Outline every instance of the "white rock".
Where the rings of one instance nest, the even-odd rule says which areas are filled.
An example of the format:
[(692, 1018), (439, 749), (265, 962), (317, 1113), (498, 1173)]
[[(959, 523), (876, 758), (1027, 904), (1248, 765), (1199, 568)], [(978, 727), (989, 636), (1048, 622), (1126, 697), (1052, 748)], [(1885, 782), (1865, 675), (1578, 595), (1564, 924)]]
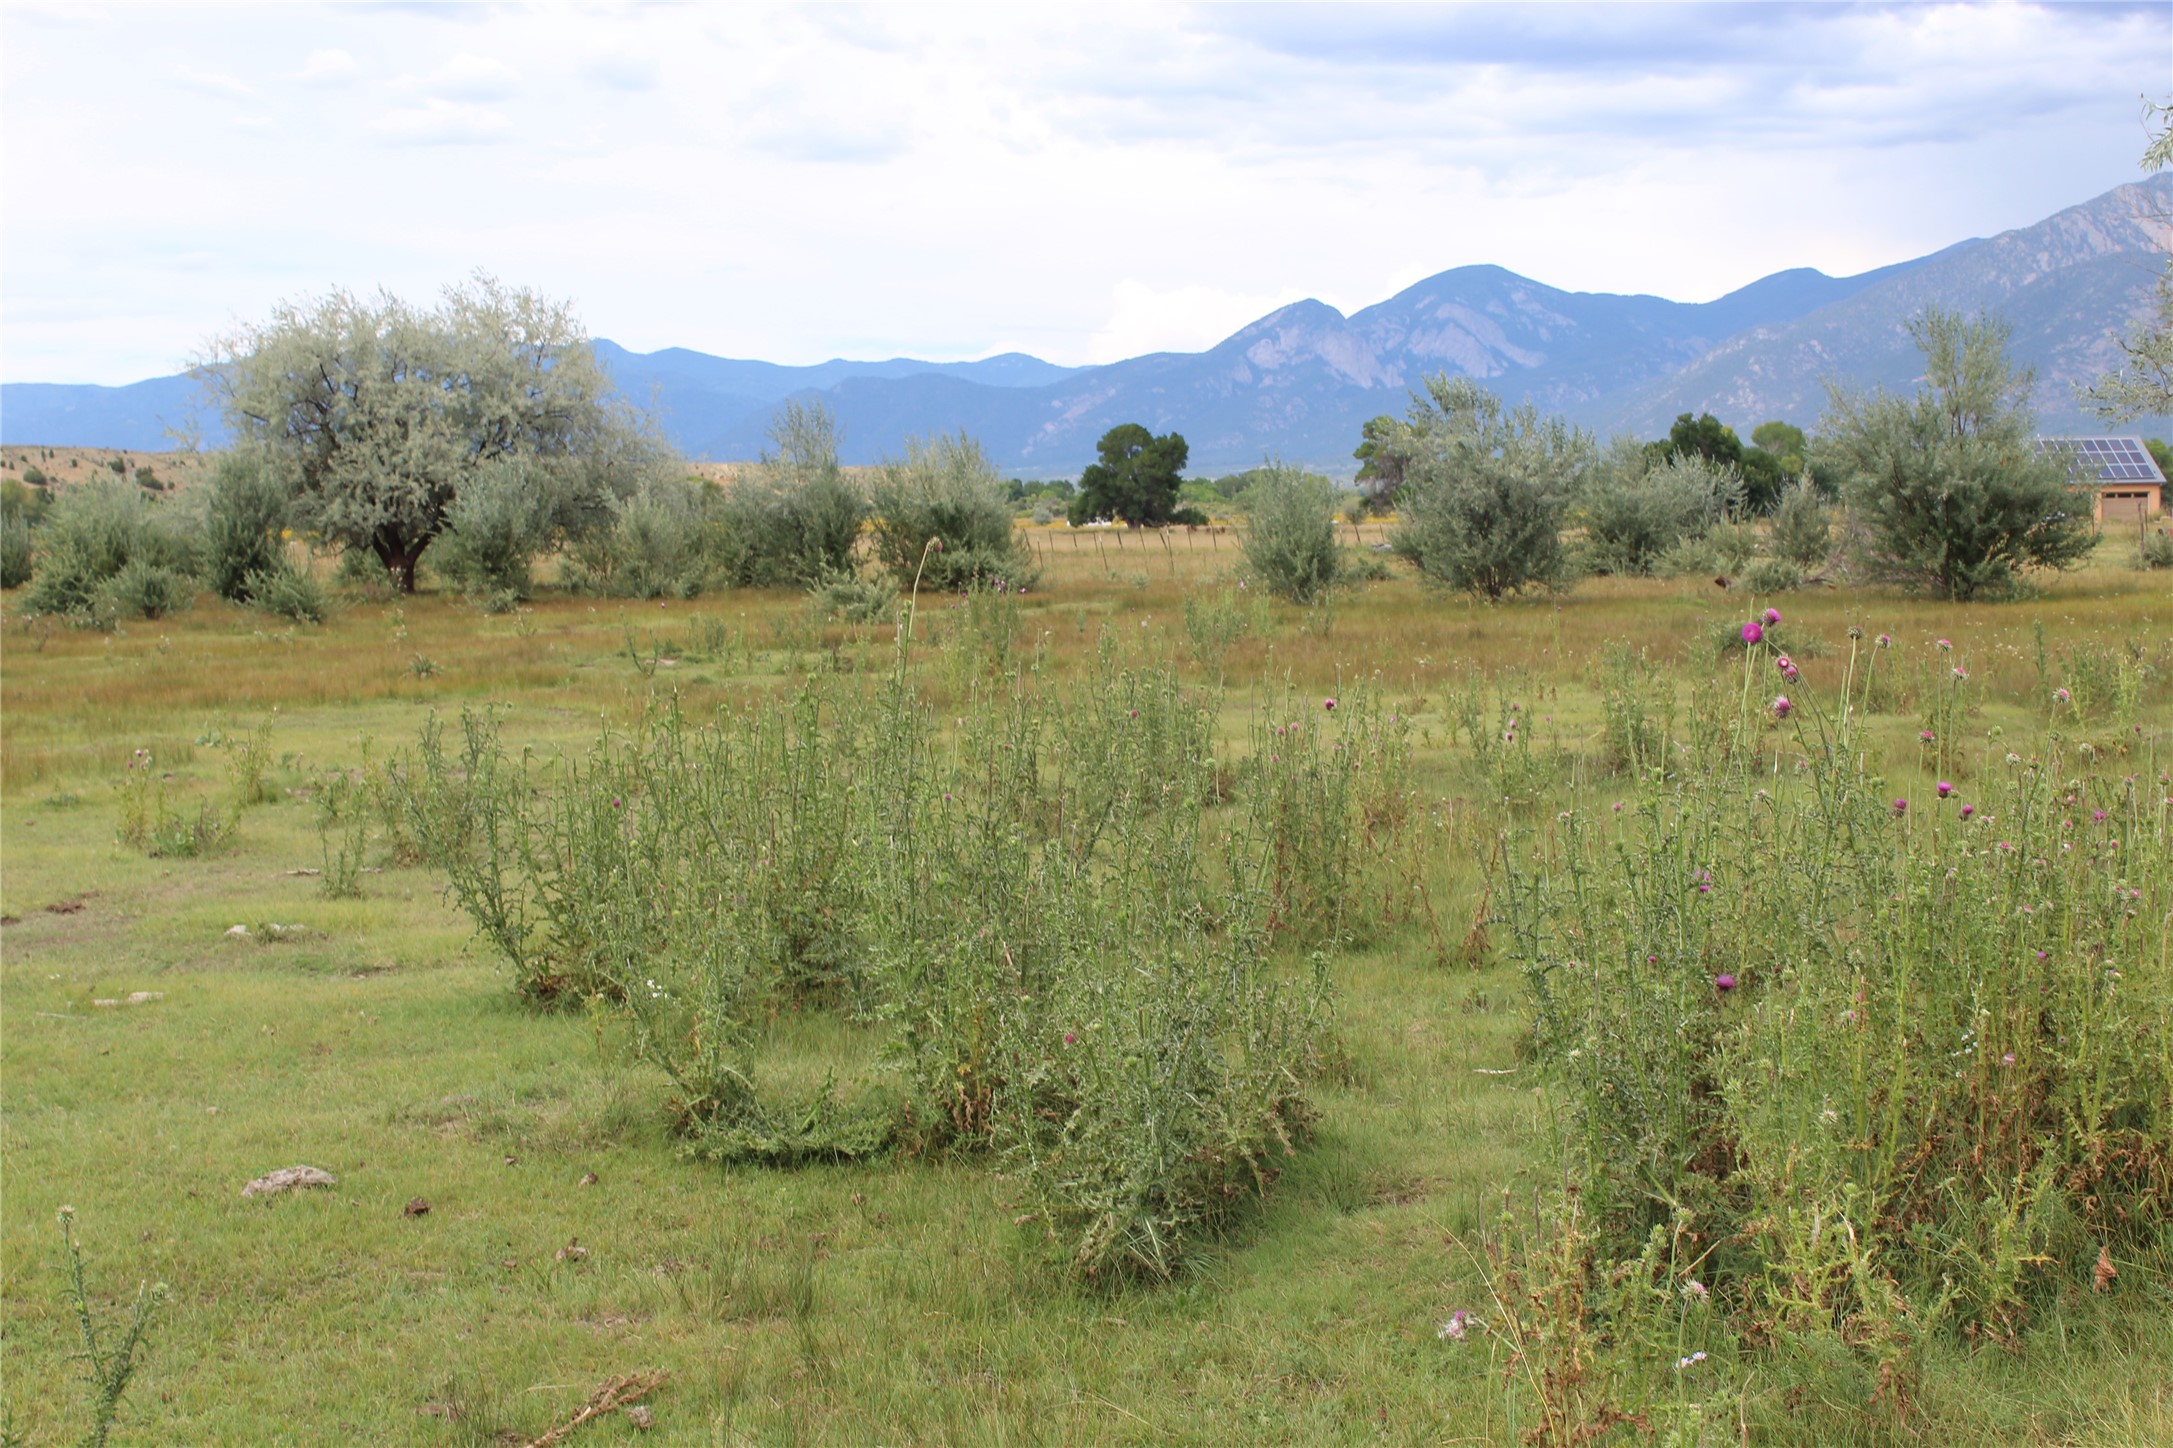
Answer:
[(248, 1183), (242, 1190), (243, 1197), (262, 1197), (305, 1188), (328, 1188), (336, 1185), (336, 1178), (329, 1172), (310, 1166), (294, 1166), (273, 1171)]

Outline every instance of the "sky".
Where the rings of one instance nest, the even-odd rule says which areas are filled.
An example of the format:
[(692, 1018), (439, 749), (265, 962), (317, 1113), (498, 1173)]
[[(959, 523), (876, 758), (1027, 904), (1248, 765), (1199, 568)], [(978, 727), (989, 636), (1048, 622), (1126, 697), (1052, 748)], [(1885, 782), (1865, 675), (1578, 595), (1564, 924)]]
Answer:
[(39, 4), (0, 2), (0, 379), (117, 384), (180, 370), (216, 336), (336, 286), (423, 301), (479, 269), (571, 302), (591, 332), (642, 352), (669, 346), (788, 363), (903, 356), (955, 361), (1020, 350), (1068, 365), (1208, 346), (1275, 307), (1311, 296), (1350, 313), (1452, 266), (1495, 263), (1555, 287), (1702, 301), (1789, 266), (1850, 274), (2033, 222), (2139, 176), (2144, 96), (2173, 92), (2173, 4), (1793, 5), (992, 6)]

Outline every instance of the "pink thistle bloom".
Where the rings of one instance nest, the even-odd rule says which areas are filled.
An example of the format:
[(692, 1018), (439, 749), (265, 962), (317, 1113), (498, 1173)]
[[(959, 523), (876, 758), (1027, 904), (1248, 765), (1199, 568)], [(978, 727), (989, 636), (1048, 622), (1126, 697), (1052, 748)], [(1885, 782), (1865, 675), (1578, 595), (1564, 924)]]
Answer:
[(1325, 710), (1332, 711), (1337, 707), (1337, 700), (1333, 697), (1326, 697), (1323, 702), (1323, 706)]
[(1764, 630), (1760, 623), (1754, 620), (1743, 625), (1741, 632), (1741, 638), (1747, 644), (1756, 644), (1762, 641), (1764, 634)]
[(1908, 807), (1908, 801), (1904, 798), (1896, 798), (1893, 803), (1893, 810), (1897, 816), (1906, 814)]
[(2102, 810), (2097, 810), (2093, 812), (2092, 818), (2094, 822), (2103, 822), (2106, 817), (2106, 813)]
[(1936, 646), (1943, 651), (1949, 651), (1953, 648), (1951, 641), (1945, 638), (1940, 638), (1935, 641)]
[(1769, 628), (1779, 624), (1782, 620), (1782, 616), (1777, 609), (1769, 607), (1762, 613), (1762, 620), (1765, 626)]
[(1465, 1340), (1470, 1322), (1470, 1315), (1466, 1310), (1458, 1309), (1437, 1328), (1437, 1338), (1460, 1342)]
[(1999, 1063), (2004, 1067), (2012, 1067), (2015, 1063), (2016, 1058), (2013, 1052), (2003, 1053)]
[(1933, 731), (1926, 729), (1921, 731), (1919, 736), (1920, 741), (1928, 743), (1934, 741), (1936, 737)]
[(1938, 796), (1943, 799), (1948, 797), (1954, 792), (1954, 787), (1950, 782), (1942, 780), (1938, 782), (1936, 788)]
[[(1702, 1298), (1707, 1296), (1707, 1290), (1703, 1283), (1693, 1279), (1685, 1287), (1686, 1294), (1695, 1298)], [(1699, 1354), (1698, 1357), (1702, 1360), (1704, 1354)]]
[(1067, 1046), (1075, 1045), (1077, 1041), (1077, 1035), (1073, 1032), (1068, 1031), (1063, 1034), (1063, 1043)]
[(1876, 637), (1875, 642), (1876, 646), (1882, 649), (1890, 647), (1892, 642), (1890, 634), (1881, 633)]
[(1952, 671), (1953, 677), (1958, 681), (1966, 681), (1969, 677), (1967, 670), (1960, 666), (1955, 666)]
[(1733, 974), (1724, 972), (1717, 975), (1714, 979), (1714, 984), (1717, 991), (1724, 993), (1732, 991), (1738, 984), (1737, 979)]
[(1777, 719), (1785, 719), (1791, 713), (1794, 706), (1786, 695), (1776, 696), (1772, 703), (1772, 711)]
[(2071, 701), (2070, 691), (2063, 687), (2055, 690), (2053, 698), (2056, 703), (2064, 705)]

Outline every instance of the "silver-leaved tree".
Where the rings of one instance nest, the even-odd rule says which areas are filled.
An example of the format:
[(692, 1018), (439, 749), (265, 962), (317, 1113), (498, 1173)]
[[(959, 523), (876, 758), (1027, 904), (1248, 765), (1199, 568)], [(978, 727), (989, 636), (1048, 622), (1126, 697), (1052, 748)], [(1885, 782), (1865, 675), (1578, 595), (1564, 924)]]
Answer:
[(212, 343), (197, 372), (218, 396), (238, 443), (264, 449), (292, 488), (295, 523), (327, 544), (374, 553), (401, 592), (413, 591), (417, 559), (451, 524), (464, 488), (514, 472), (537, 495), (544, 533), (574, 534), (609, 518), (611, 499), (628, 494), (665, 453), (637, 415), (617, 398), (569, 306), (480, 274), (444, 293), (436, 310), (421, 310), (385, 292), (367, 300), (344, 291), (279, 306), (263, 324), (246, 325)]

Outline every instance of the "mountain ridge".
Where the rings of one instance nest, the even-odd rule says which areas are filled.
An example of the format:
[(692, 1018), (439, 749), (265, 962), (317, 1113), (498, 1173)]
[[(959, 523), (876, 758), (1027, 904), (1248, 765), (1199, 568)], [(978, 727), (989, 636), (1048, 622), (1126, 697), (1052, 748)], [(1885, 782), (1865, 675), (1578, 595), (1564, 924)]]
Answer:
[[(1843, 278), (1800, 266), (1770, 274), (1705, 303), (1685, 303), (1648, 295), (1561, 291), (1492, 263), (1449, 268), (1348, 315), (1312, 297), (1280, 307), (1199, 352), (1160, 352), (1074, 369), (1012, 351), (969, 362), (833, 359), (804, 367), (719, 357), (680, 347), (639, 354), (601, 337), (592, 344), (624, 395), (654, 411), (668, 439), (692, 458), (738, 460), (762, 451), (773, 409), (786, 400), (824, 403), (838, 416), (848, 463), (896, 455), (908, 437), (963, 429), (978, 437), (1001, 468), (1031, 476), (1075, 475), (1106, 428), (1127, 421), (1186, 434), (1195, 471), (1249, 467), (1268, 454), (1347, 475), (1360, 426), (1373, 415), (1403, 412), (1411, 392), (1436, 370), (1468, 374), (1503, 394), (1601, 431), (1658, 435), (1678, 413), (1710, 411), (1743, 432), (1768, 417), (1815, 425), (1829, 378), (1851, 387), (1908, 387), (1918, 374), (1905, 323), (1926, 305), (1999, 310), (2013, 323), (2015, 356), (2039, 371), (2040, 423), (2055, 432), (2089, 425), (2072, 388), (2118, 364), (2118, 338), (2151, 309), (2173, 231), (2173, 174), (2121, 186), (2031, 225)], [(213, 444), (224, 434), (187, 374), (112, 388), (30, 383), (0, 384), (0, 444), (158, 448), (167, 428), (195, 426)]]

